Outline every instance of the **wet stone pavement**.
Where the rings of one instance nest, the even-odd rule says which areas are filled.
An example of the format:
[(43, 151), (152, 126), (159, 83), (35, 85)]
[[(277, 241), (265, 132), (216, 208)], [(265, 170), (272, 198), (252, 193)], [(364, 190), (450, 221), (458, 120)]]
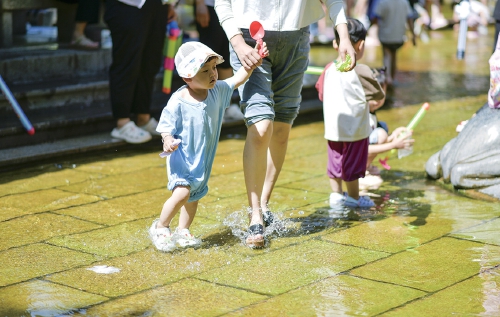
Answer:
[[(379, 189), (369, 192), (377, 206), (369, 210), (332, 211), (328, 208), (329, 183), (325, 173), (326, 151), (321, 114), (312, 113), (299, 120), (292, 130), (285, 164), (274, 192), (271, 206), (278, 220), (266, 232), (267, 246), (259, 250), (248, 249), (242, 242), (247, 220), (242, 160), (245, 128), (225, 131), (217, 151), (208, 195), (202, 199), (191, 232), (203, 241), (200, 247), (165, 253), (155, 250), (148, 237), (147, 230), (167, 199), (165, 161), (158, 156), (162, 145), (155, 143), (101, 152), (97, 154), (61, 159), (0, 174), (0, 316), (379, 316), (500, 316), (500, 205), (497, 200), (481, 197), (474, 192), (453, 190), (445, 183), (425, 179), (425, 161), (456, 135), (455, 128), (460, 121), (467, 119), (485, 103), (488, 86), (488, 63), (492, 40), (485, 36), (468, 42), (465, 61), (455, 61), (456, 37), (451, 30), (432, 33), (430, 42), (415, 48), (405, 45), (401, 53), (400, 73), (393, 103), (377, 113), (392, 128), (406, 125), (424, 101), (431, 101), (430, 111), (414, 131), (416, 142), (412, 154), (402, 159), (389, 157), (390, 170), (381, 171), (384, 182)], [(368, 49), (365, 62), (375, 67), (380, 59), (380, 47)], [(311, 59), (319, 65), (323, 62), (313, 51)]]

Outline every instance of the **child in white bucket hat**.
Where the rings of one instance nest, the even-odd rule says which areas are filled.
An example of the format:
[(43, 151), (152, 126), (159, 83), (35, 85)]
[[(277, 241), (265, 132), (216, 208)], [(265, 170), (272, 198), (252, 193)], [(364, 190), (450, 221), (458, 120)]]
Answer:
[[(197, 211), (198, 201), (208, 193), (207, 185), (219, 139), (225, 109), (229, 107), (233, 91), (246, 81), (250, 76), (254, 68), (261, 65), (262, 59), (249, 71), (242, 67), (230, 78), (218, 81), (217, 65), (223, 62), (223, 58), (204, 44), (197, 42), (187, 42), (180, 47), (175, 57), (175, 63), (178, 74), (186, 84), (173, 93), (162, 112), (157, 130), (162, 135), (163, 150), (170, 154), (166, 160), (168, 179), (168, 188), (172, 193), (163, 206), (159, 219), (154, 220), (149, 230), (150, 236), (156, 248), (162, 251), (171, 251), (177, 247), (196, 246), (201, 242), (190, 233), (189, 228)], [(170, 229), (170, 222), (180, 209), (179, 225), (173, 234)], [(267, 45), (263, 43), (264, 53), (268, 54)], [(179, 140), (180, 144), (176, 145)]]

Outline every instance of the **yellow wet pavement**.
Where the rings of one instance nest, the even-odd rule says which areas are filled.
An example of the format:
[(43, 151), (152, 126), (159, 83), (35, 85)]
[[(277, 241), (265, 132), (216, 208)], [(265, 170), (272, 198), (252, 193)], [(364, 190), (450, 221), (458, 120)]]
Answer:
[[(208, 195), (202, 199), (191, 232), (202, 239), (201, 247), (164, 253), (155, 250), (148, 237), (147, 230), (168, 197), (165, 161), (158, 156), (162, 144), (131, 147), (37, 165), (0, 174), (0, 316), (414, 316), (500, 316), (500, 204), (496, 200), (476, 199), (473, 192), (455, 191), (440, 182), (425, 179), (425, 161), (455, 135), (458, 122), (468, 119), (486, 100), (487, 86), (482, 94), (469, 81), (488, 83), (488, 59), (491, 52), (491, 34), (469, 41), (464, 62), (455, 60), (456, 37), (450, 29), (432, 33), (430, 42), (415, 48), (405, 45), (400, 54), (401, 85), (394, 98), (404, 101), (404, 106), (387, 107), (378, 112), (378, 117), (393, 127), (406, 125), (424, 101), (431, 101), (431, 109), (413, 133), (416, 140), (413, 154), (400, 160), (389, 157), (390, 171), (382, 170), (384, 182), (378, 190), (370, 192), (378, 207), (367, 211), (353, 210), (343, 214), (332, 212), (328, 208), (329, 183), (325, 174), (326, 150), (321, 116), (309, 114), (293, 127), (286, 160), (274, 192), (271, 207), (281, 228), (267, 235), (268, 243), (263, 250), (248, 249), (242, 242), (241, 235), (246, 225), (246, 199), (242, 163), (245, 130), (225, 132), (218, 148)], [(380, 47), (368, 48), (366, 63), (379, 67)], [(322, 48), (313, 50), (312, 61), (319, 65), (326, 63), (320, 52), (332, 52)], [(440, 84), (443, 91), (433, 94)]]

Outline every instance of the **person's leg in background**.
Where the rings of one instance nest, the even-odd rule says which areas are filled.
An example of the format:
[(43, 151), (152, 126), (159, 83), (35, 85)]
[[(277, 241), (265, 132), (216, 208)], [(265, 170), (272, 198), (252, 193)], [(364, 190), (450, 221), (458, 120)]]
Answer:
[(85, 36), (85, 30), (88, 24), (98, 23), (100, 4), (101, 6), (101, 0), (79, 0), (75, 20), (75, 28), (72, 37), (72, 45), (83, 48), (96, 49), (99, 47), (99, 43), (91, 40)]
[(386, 46), (387, 45), (382, 44), (383, 58), (383, 64), (387, 71), (386, 72), (386, 81), (388, 88), (392, 88), (393, 81), (392, 74), (392, 67), (391, 69), (392, 63), (392, 57), (390, 49)]
[[(113, 43), (112, 52), (113, 60), (109, 71), (110, 91), (110, 96), (113, 115), (118, 125), (112, 132), (113, 137), (123, 139), (130, 143), (141, 143), (149, 141), (152, 137), (149, 132), (137, 127), (131, 119), (132, 113), (138, 115), (138, 125), (149, 122), (150, 118), (149, 110), (154, 77), (159, 70), (161, 63), (162, 48), (166, 29), (167, 7), (162, 5), (160, 0), (148, 0), (141, 9), (128, 5), (116, 0), (106, 0), (106, 7), (105, 20), (109, 27)], [(155, 17), (161, 21), (151, 21), (151, 17)], [(155, 43), (150, 43), (153, 38)], [(157, 16), (154, 15), (156, 9)]]
[(132, 107), (132, 113), (137, 114), (137, 125), (148, 132), (153, 135), (159, 135), (156, 131), (157, 122), (150, 114), (155, 77), (160, 72), (167, 21), (167, 6), (162, 4), (160, 0), (148, 0), (150, 4), (145, 4), (142, 9), (145, 16), (143, 23), (146, 25), (145, 41), (143, 47), (141, 65)]

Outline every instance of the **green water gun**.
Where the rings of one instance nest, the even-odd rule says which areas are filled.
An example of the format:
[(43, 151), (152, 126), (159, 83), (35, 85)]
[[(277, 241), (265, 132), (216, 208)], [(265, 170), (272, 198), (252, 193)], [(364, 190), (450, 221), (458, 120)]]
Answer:
[[(417, 125), (423, 118), (430, 107), (430, 103), (426, 102), (421, 107), (417, 113), (416, 113), (407, 126), (406, 125), (407, 130), (413, 130)], [(390, 170), (391, 167), (389, 166), (387, 162), (390, 156), (386, 156), (385, 159), (379, 159), (379, 162), (385, 169)], [(390, 152), (391, 155), (396, 153), (396, 149), (392, 149)], [(404, 138), (405, 133), (402, 133), (398, 136)], [(405, 156), (411, 154), (411, 151), (410, 153), (409, 153), (403, 156)]]

